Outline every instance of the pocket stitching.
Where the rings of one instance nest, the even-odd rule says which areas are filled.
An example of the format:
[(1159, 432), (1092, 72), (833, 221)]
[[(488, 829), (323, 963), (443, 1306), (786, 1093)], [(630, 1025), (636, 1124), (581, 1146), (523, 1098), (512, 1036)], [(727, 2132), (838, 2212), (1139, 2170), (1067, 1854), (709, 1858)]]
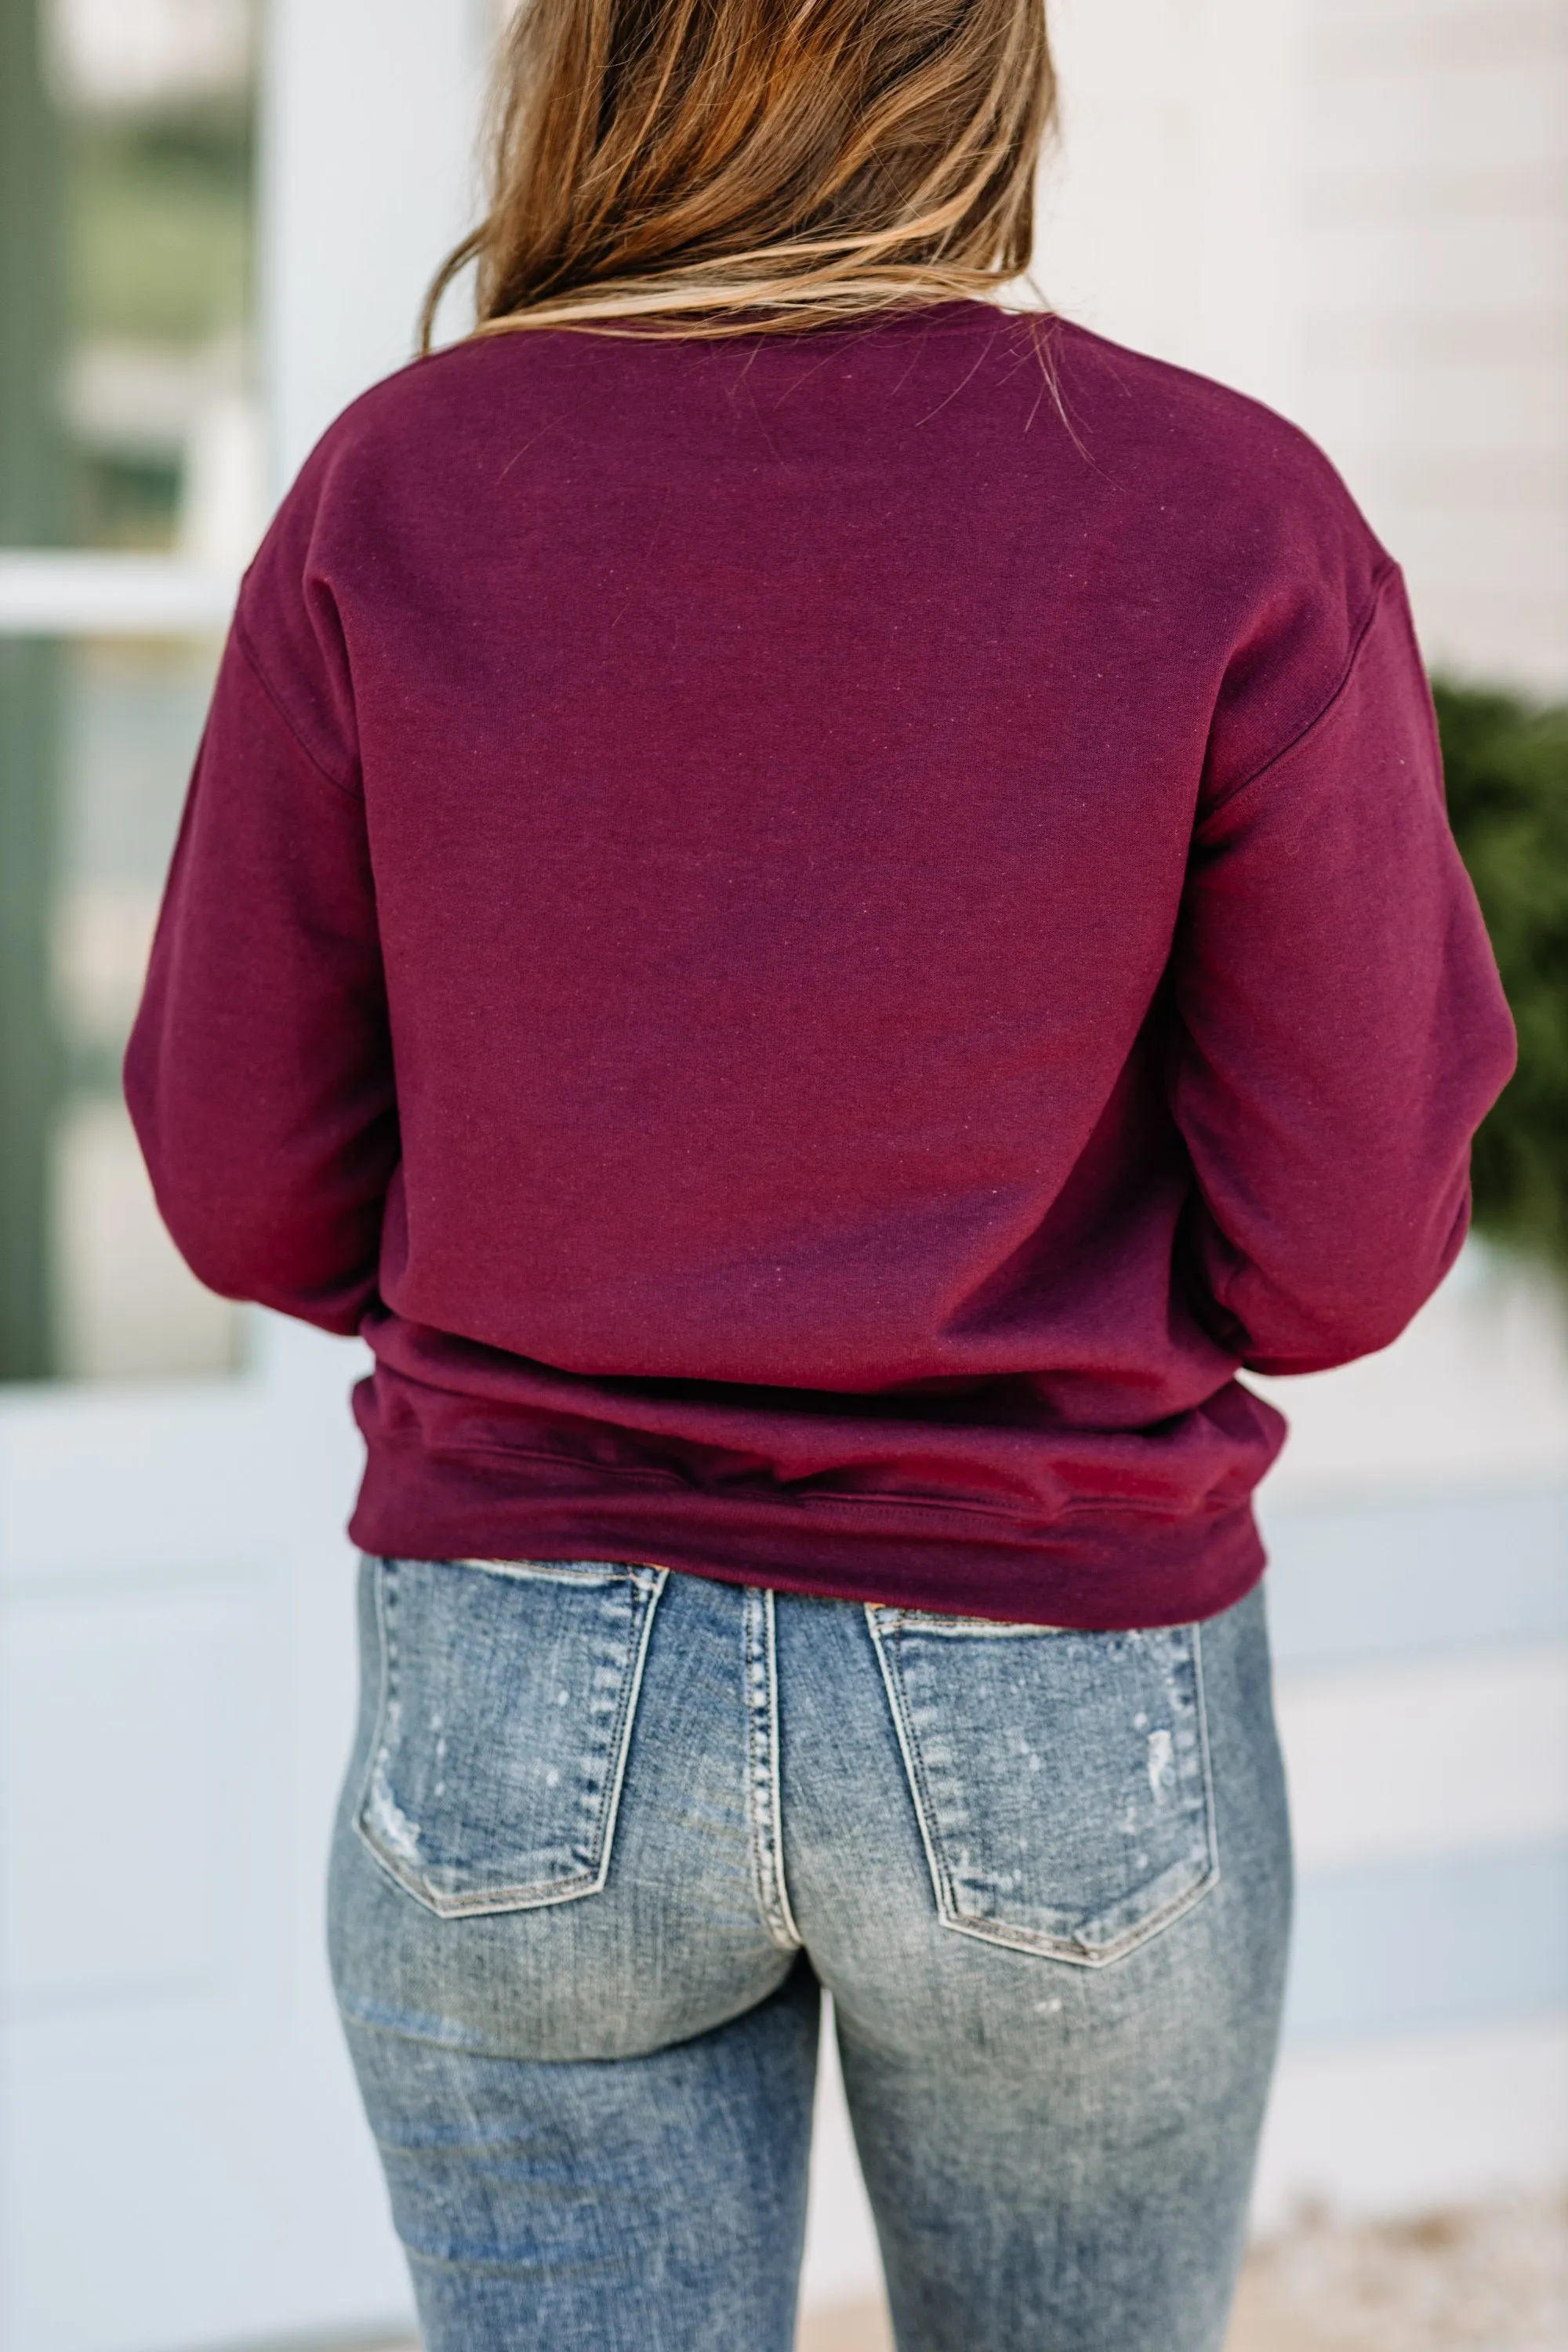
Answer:
[[(373, 1838), (365, 1821), (383, 1754), (394, 1679), (383, 1594), (388, 1580), (395, 1587), (395, 1559), (378, 1559), (375, 1591), (381, 1670), (377, 1713), (369, 1761), (353, 1817), (353, 1827), (374, 1861), (403, 1891), (440, 1917), (449, 1918), (511, 1913), (555, 1906), (601, 1891), (607, 1880), (636, 1711), (656, 1609), (670, 1571), (654, 1568), (647, 1580), (639, 1568), (619, 1575), (550, 1580), (563, 1582), (627, 1582), (647, 1597), (628, 1675), (625, 1679), (619, 1711), (607, 1745), (615, 1762), (607, 1776), (594, 1834), (601, 1841), (599, 1868), (565, 1878), (457, 1895), (438, 1895)], [(483, 1569), (490, 1564), (456, 1560), (451, 1564)]]
[(1070, 1633), (1074, 1628), (937, 1612), (888, 1608), (880, 1604), (881, 1610), (895, 1632), (909, 1628), (921, 1633), (977, 1639), (1049, 1638)]
[(868, 1628), (886, 1690), (931, 1879), (940, 1921), (946, 1926), (952, 1906), (946, 1869), (934, 1843), (928, 1817), (929, 1794), (925, 1783), (923, 1765), (914, 1748), (905, 1717), (901, 1686), (896, 1684), (891, 1661), (884, 1643), (882, 1620), (884, 1613), (874, 1602), (863, 1604)]
[[(587, 1587), (626, 1582), (644, 1588), (643, 1564), (608, 1565), (463, 1557), (453, 1559), (448, 1564), (516, 1582), (535, 1581)], [(654, 1575), (668, 1571), (647, 1570)]]
[[(887, 1693), (936, 1899), (940, 1926), (979, 1941), (1081, 1967), (1099, 1968), (1111, 1964), (1171, 1927), (1220, 1883), (1221, 1873), (1203, 1668), (1201, 1623), (1190, 1626), (1207, 1863), (1200, 1877), (1170, 1904), (1142, 1919), (1107, 1945), (1089, 1948), (1042, 1931), (965, 1916), (958, 1909), (951, 1874), (933, 1836), (934, 1802), (906, 1714), (901, 1679), (884, 1642), (884, 1623), (896, 1638), (907, 1613), (869, 1602), (864, 1604), (865, 1615)], [(1029, 1632), (1058, 1629), (1026, 1628)]]

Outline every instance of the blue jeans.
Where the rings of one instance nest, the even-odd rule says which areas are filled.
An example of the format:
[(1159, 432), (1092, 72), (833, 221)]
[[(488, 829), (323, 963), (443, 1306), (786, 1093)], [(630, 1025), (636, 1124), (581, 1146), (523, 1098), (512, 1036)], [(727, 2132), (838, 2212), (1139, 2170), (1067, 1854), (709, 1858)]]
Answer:
[(362, 1583), (363, 1714), (333, 1849), (330, 1929), (337, 1994), (432, 2352), (789, 2352), (803, 2235), (820, 1986), (832, 1990), (845, 2081), (902, 2352), (1212, 2352), (1224, 2336), (1279, 2021), (1289, 1904), (1289, 1837), (1260, 1594), (1200, 1627), (1088, 1635), (790, 1597), (630, 1565), (367, 1560)]

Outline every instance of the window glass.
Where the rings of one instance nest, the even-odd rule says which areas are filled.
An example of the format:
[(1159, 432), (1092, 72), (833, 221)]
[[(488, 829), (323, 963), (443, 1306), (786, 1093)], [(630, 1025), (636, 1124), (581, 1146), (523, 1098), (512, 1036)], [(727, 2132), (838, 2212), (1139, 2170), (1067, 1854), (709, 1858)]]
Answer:
[(101, 1377), (225, 1370), (236, 1361), (236, 1310), (201, 1287), (184, 1267), (160, 1223), (119, 1088), (120, 1064), (142, 981), (163, 876), (216, 665), (216, 646), (196, 641), (78, 640), (61, 648), (58, 864), (48, 943), (50, 1021), (59, 1049), (48, 1153), (50, 1293), (47, 1304), (50, 1370), (64, 1376)]
[[(0, 0), (0, 547), (134, 550), (182, 558), (230, 574), (249, 556), (263, 518), (264, 476), (253, 323), (256, 5), (244, 0)], [(119, 1094), (119, 1066), (215, 660), (213, 645), (150, 635), (64, 640), (24, 633), (0, 636), (0, 1379), (208, 1373), (235, 1360), (236, 1314), (187, 1276), (160, 1228)]]
[(43, 21), (42, 99), (53, 113), (62, 281), (55, 388), (65, 465), (59, 534), (83, 545), (164, 549), (222, 565), (244, 562), (258, 528), (265, 478), (253, 336), (254, 60), (257, 27), (251, 0), (49, 0)]
[(14, 980), (1, 1006), (6, 1146), (0, 1166), (0, 1357), (5, 1378), (113, 1378), (215, 1373), (237, 1362), (237, 1312), (203, 1289), (183, 1265), (161, 1225), (120, 1091), (120, 1064), (142, 984), (165, 866), (216, 660), (216, 642), (121, 638), (0, 640), (0, 684), (9, 742), (33, 791), (8, 790), (0, 802), (6, 836), (0, 866), (6, 957)]

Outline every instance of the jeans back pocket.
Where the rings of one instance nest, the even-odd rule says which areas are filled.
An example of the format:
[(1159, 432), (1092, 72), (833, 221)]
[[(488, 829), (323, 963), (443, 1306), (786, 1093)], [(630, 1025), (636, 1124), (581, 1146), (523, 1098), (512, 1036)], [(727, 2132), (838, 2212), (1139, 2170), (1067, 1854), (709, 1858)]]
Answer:
[(1218, 1867), (1202, 1681), (1201, 1636), (1196, 1626), (1124, 1633), (1084, 1633), (943, 1617), (871, 1605), (867, 1611), (904, 1758), (942, 1923), (963, 1934), (1088, 1967), (1114, 1961), (1169, 1924), (1217, 1882)]
[(374, 1563), (381, 1677), (377, 1723), (354, 1827), (378, 1862), (407, 1892), (445, 1917), (524, 1909), (589, 1895), (605, 1885), (642, 1667), (665, 1570), (624, 1564), (451, 1561), (383, 1559)]

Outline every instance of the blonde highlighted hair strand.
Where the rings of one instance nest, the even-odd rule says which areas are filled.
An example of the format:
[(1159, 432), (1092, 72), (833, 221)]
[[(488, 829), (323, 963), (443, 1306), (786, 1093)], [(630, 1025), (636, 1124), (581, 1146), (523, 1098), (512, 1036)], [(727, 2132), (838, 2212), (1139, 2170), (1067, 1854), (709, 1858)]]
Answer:
[(894, 307), (994, 295), (1029, 266), (1036, 164), (1054, 116), (1055, 87), (1042, 0), (526, 0), (502, 41), (494, 84), (487, 215), (437, 273), (421, 323), (426, 350), (442, 295), (469, 262), (477, 263), (477, 333), (558, 327), (683, 336), (767, 331), (837, 321)]

